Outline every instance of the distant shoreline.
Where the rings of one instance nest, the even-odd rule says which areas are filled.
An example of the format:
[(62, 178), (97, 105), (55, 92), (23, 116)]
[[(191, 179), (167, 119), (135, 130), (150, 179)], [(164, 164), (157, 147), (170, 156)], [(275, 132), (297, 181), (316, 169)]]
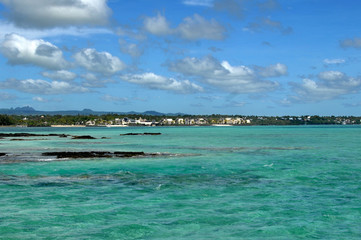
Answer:
[(77, 127), (86, 127), (86, 125), (52, 125), (49, 127), (62, 128)]

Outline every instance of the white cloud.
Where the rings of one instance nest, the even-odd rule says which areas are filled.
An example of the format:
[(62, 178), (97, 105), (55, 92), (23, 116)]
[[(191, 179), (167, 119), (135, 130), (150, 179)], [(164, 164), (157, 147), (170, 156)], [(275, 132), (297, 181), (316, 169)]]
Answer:
[(171, 91), (177, 93), (185, 94), (204, 91), (202, 87), (187, 80), (181, 81), (177, 81), (176, 79), (164, 77), (164, 76), (157, 75), (153, 73), (142, 73), (144, 74), (122, 75), (121, 79), (128, 82), (138, 84), (146, 87), (152, 89)]
[(183, 4), (193, 6), (200, 6), (209, 7), (213, 6), (213, 0), (184, 0), (183, 3)]
[(144, 23), (144, 29), (148, 32), (157, 36), (176, 35), (186, 40), (190, 40), (192, 41), (202, 39), (216, 40), (220, 40), (224, 38), (226, 30), (223, 26), (214, 19), (208, 20), (197, 14), (195, 14), (191, 17), (184, 18), (182, 22), (175, 28), (171, 28), (169, 23), (164, 16), (159, 14), (154, 17), (149, 17), (145, 18)]
[(340, 46), (343, 48), (361, 48), (361, 38), (356, 38), (356, 37), (352, 39), (348, 39), (342, 40), (340, 42)]
[(128, 43), (124, 40), (120, 39), (119, 41), (120, 47), (121, 52), (129, 55), (133, 57), (138, 57), (142, 55), (144, 50), (137, 45), (138, 44), (132, 43)]
[(10, 94), (6, 92), (0, 92), (0, 100), (3, 101), (8, 101), (13, 100), (17, 98), (16, 95)]
[(278, 1), (274, 0), (266, 0), (266, 1), (259, 3), (258, 4), (258, 8), (259, 6), (260, 10), (264, 11), (268, 11), (278, 9), (280, 8), (280, 3), (279, 5)]
[(74, 26), (63, 28), (56, 28), (48, 29), (45, 31), (41, 29), (23, 29), (18, 27), (11, 23), (0, 21), (0, 40), (4, 39), (5, 35), (12, 33), (21, 34), (22, 37), (33, 39), (51, 37), (55, 37), (67, 35), (70, 36), (86, 37), (90, 35), (97, 34), (114, 34), (111, 30), (103, 28), (75, 27)]
[(103, 100), (109, 102), (126, 102), (130, 100), (128, 98), (118, 97), (106, 94), (107, 95), (104, 95), (100, 98)]
[(87, 73), (80, 76), (88, 81), (97, 81), (97, 79), (98, 79), (96, 75), (91, 73)]
[(145, 30), (150, 33), (154, 35), (161, 36), (167, 35), (172, 33), (173, 31), (170, 27), (170, 23), (167, 21), (165, 17), (158, 13), (157, 16), (153, 17), (146, 17), (143, 22)]
[(351, 94), (358, 93), (361, 88), (361, 79), (347, 76), (346, 74), (338, 71), (327, 71), (325, 72), (321, 72), (318, 76), (318, 81), (313, 80), (308, 78), (303, 79), (302, 84), (296, 83), (291, 83), (294, 91), (297, 95), (292, 97), (293, 100), (305, 102), (314, 102), (337, 98), (341, 96)]
[(248, 103), (244, 102), (240, 102), (232, 101), (230, 104), (234, 107), (242, 107), (246, 105)]
[(246, 10), (244, 3), (248, 1), (249, 0), (215, 0), (214, 3), (214, 9), (219, 11), (223, 11), (227, 13), (228, 14), (235, 16), (241, 19), (244, 17)]
[(120, 36), (124, 37), (128, 37), (132, 39), (138, 40), (139, 41), (146, 40), (146, 36), (143, 31), (139, 31), (139, 29), (132, 29), (131, 27), (127, 26), (118, 26), (120, 27), (116, 28), (115, 33)]
[(124, 69), (126, 66), (119, 58), (111, 55), (110, 53), (106, 52), (97, 52), (95, 49), (89, 48), (88, 49), (84, 49), (74, 55), (75, 61), (76, 59), (77, 64), (85, 68), (90, 71), (100, 73), (107, 75), (111, 75)]
[(64, 60), (62, 52), (59, 48), (49, 42), (42, 40), (30, 40), (16, 34), (7, 34), (5, 38), (0, 47), (1, 53), (7, 58), (9, 63), (13, 65), (26, 64), (35, 65), (46, 68), (51, 69), (61, 69), (65, 68), (69, 65), (66, 60)]
[(38, 96), (31, 98), (35, 101), (40, 102), (48, 102), (48, 100)]
[(107, 0), (0, 0), (9, 10), (7, 14), (8, 19), (13, 22), (18, 26), (25, 28), (48, 28), (69, 26), (78, 25), (104, 25), (108, 23), (108, 19), (111, 13), (110, 8), (106, 5)]
[(90, 73), (85, 73), (87, 74), (82, 74), (81, 76), (85, 81), (82, 82), (82, 86), (84, 87), (91, 88), (100, 88), (105, 87), (107, 83), (114, 83), (115, 81), (111, 79), (104, 79), (104, 77), (102, 76), (98, 76), (94, 74)]
[(277, 77), (284, 76), (288, 74), (288, 69), (286, 65), (279, 63), (276, 64), (267, 66), (267, 67), (256, 66), (255, 68), (260, 76), (265, 77)]
[(201, 16), (197, 14), (194, 14), (194, 16), (185, 18), (182, 23), (178, 26), (177, 31), (180, 35), (183, 38), (189, 40), (207, 39), (216, 40), (220, 40), (224, 38), (225, 28), (215, 20), (213, 19), (212, 18), (209, 22)]
[(249, 23), (247, 27), (244, 28), (245, 31), (257, 32), (265, 30), (278, 31), (285, 35), (290, 34), (294, 31), (293, 30), (291, 27), (285, 27), (281, 22), (272, 20), (269, 18), (262, 18), (262, 19), (256, 22)]
[(0, 88), (5, 89), (14, 89), (18, 91), (23, 92), (35, 94), (60, 94), (79, 93), (90, 92), (87, 88), (82, 87), (66, 82), (59, 81), (55, 81), (49, 82), (44, 80), (38, 79), (37, 80), (31, 79), (22, 80), (14, 79), (8, 79), (5, 81), (0, 83)]
[(323, 80), (329, 84), (333, 82), (338, 81), (338, 83), (341, 83), (341, 81), (346, 80), (347, 80), (347, 78), (346, 74), (343, 73), (338, 71), (327, 71), (319, 73), (318, 78), (322, 80)]
[[(227, 92), (236, 93), (252, 93), (273, 91), (280, 85), (276, 82), (263, 79), (264, 76), (258, 75), (256, 71), (246, 66), (232, 66), (226, 61), (220, 62), (211, 56), (207, 56), (201, 59), (197, 58), (186, 58), (169, 64), (169, 69), (173, 71), (181, 73), (185, 75), (192, 76), (200, 81), (221, 89)], [(271, 77), (269, 72), (267, 77)], [(274, 71), (278, 74), (279, 74), (279, 71)], [(275, 67), (270, 67), (268, 68), (272, 69)]]
[(329, 59), (327, 58), (323, 60), (323, 63), (328, 65), (333, 64), (341, 64), (346, 62), (345, 59)]
[(42, 76), (55, 80), (70, 81), (74, 80), (77, 76), (77, 74), (70, 72), (66, 70), (57, 70), (59, 71), (51, 72), (41, 72)]

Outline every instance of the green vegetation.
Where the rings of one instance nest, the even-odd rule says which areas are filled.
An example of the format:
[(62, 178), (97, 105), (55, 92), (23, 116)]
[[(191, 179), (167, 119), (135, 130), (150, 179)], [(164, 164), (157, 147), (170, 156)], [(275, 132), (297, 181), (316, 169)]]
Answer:
[(7, 115), (0, 115), (0, 126), (6, 126), (13, 125), (15, 122), (15, 120), (11, 117)]

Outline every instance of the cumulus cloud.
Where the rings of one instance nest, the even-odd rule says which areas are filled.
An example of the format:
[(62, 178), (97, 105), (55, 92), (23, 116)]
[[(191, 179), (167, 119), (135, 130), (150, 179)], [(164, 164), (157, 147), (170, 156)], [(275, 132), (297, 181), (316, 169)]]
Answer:
[(144, 21), (144, 29), (151, 34), (159, 36), (174, 35), (181, 37), (182, 39), (194, 41), (199, 39), (220, 40), (224, 38), (226, 30), (223, 26), (214, 19), (208, 20), (197, 14), (195, 14), (191, 17), (184, 18), (182, 22), (175, 28), (171, 28), (169, 23), (164, 16), (159, 14), (154, 17), (146, 17)]
[(27, 64), (31, 65), (35, 65), (46, 68), (51, 69), (63, 69), (68, 66), (68, 62), (64, 60), (62, 51), (57, 47), (49, 42), (42, 40), (30, 40), (16, 34), (9, 34), (5, 36), (3, 43), (1, 43), (0, 48), (1, 53), (7, 58), (9, 63), (13, 65)]
[(340, 41), (340, 43), (339, 43), (342, 48), (361, 48), (361, 38), (356, 38), (356, 37), (352, 39), (345, 39)]
[(135, 74), (125, 75), (121, 76), (121, 79), (128, 82), (138, 84), (146, 87), (152, 89), (164, 90), (182, 94), (185, 94), (204, 91), (202, 87), (189, 81), (190, 80), (179, 81), (175, 79), (162, 76), (151, 73), (145, 73), (141, 74)]
[(193, 6), (200, 6), (209, 7), (213, 6), (213, 0), (184, 0), (183, 3), (183, 4)]
[(319, 73), (318, 78), (329, 83), (336, 82), (334, 81), (339, 81), (340, 84), (343, 80), (347, 80), (347, 78), (346, 74), (338, 71), (326, 71), (324, 72)]
[(115, 82), (114, 80), (110, 79), (104, 79), (104, 78), (100, 76), (100, 77), (94, 74), (90, 73), (85, 73), (87, 74), (82, 74), (81, 77), (85, 80), (82, 82), (82, 86), (84, 87), (91, 88), (98, 88), (105, 87), (107, 83), (111, 83)]
[(90, 71), (100, 73), (106, 75), (111, 75), (124, 69), (126, 66), (120, 59), (114, 56), (107, 52), (99, 52), (94, 49), (90, 48), (86, 49), (84, 49), (74, 55), (77, 64), (85, 68)]
[(36, 96), (32, 98), (34, 101), (41, 102), (48, 102), (48, 100), (42, 97)]
[(98, 79), (96, 75), (91, 73), (87, 73), (82, 75), (81, 76), (81, 77), (88, 81), (97, 81), (97, 79)]
[(5, 89), (13, 89), (22, 92), (36, 94), (58, 94), (81, 93), (88, 92), (90, 91), (86, 88), (75, 85), (68, 82), (59, 81), (55, 81), (49, 82), (44, 80), (38, 79), (36, 80), (32, 79), (20, 80), (12, 78), (0, 83), (0, 88)]
[(323, 60), (323, 63), (327, 65), (336, 64), (341, 64), (346, 62), (345, 59), (329, 59), (327, 58)]
[(276, 64), (267, 66), (268, 67), (255, 66), (255, 68), (259, 75), (263, 77), (278, 77), (287, 75), (288, 71), (288, 67), (286, 65), (279, 63)]
[(57, 70), (59, 71), (51, 72), (41, 72), (42, 76), (55, 80), (67, 81), (71, 81), (75, 79), (77, 76), (78, 75), (74, 73), (66, 70)]
[(184, 19), (182, 23), (178, 26), (177, 31), (182, 38), (189, 40), (207, 39), (214, 40), (220, 40), (224, 38), (225, 28), (220, 24), (216, 20), (212, 19), (209, 21), (205, 19), (201, 16), (197, 14), (194, 14), (193, 17), (188, 17)]
[(131, 27), (127, 26), (118, 26), (120, 27), (116, 28), (115, 33), (120, 36), (124, 37), (128, 37), (132, 39), (138, 40), (139, 41), (146, 40), (146, 36), (143, 31), (139, 31), (139, 29), (132, 29)]
[(107, 0), (0, 0), (8, 9), (6, 16), (9, 20), (13, 22), (18, 26), (25, 28), (48, 28), (69, 26), (78, 25), (104, 25), (108, 23), (108, 19), (111, 13), (110, 8), (106, 5)]
[(120, 39), (119, 41), (120, 47), (121, 52), (125, 54), (127, 54), (133, 57), (138, 57), (142, 55), (143, 55), (144, 50), (142, 49), (144, 48), (140, 48), (139, 45), (138, 45), (134, 43), (128, 43), (124, 40)]
[(292, 97), (293, 100), (307, 102), (315, 102), (325, 100), (334, 99), (344, 95), (352, 94), (360, 92), (361, 86), (361, 78), (356, 78), (348, 76), (344, 73), (337, 71), (325, 71), (318, 74), (318, 81), (307, 78), (303, 79), (301, 83), (291, 83), (294, 91), (297, 95)]
[[(211, 56), (207, 56), (202, 58), (186, 58), (169, 64), (169, 68), (170, 70), (194, 77), (200, 81), (221, 89), (227, 92), (236, 93), (250, 93), (265, 92), (275, 90), (280, 85), (276, 82), (267, 80), (263, 77), (275, 77), (276, 75), (281, 76), (282, 74), (286, 74), (285, 67), (283, 64), (272, 65), (263, 69), (258, 71), (246, 66), (232, 66), (226, 61), (220, 62)], [(259, 74), (260, 71), (263, 75)]]
[(143, 22), (145, 30), (150, 33), (154, 35), (161, 36), (170, 34), (174, 31), (170, 28), (170, 24), (165, 17), (158, 13), (157, 16), (153, 17), (146, 17)]

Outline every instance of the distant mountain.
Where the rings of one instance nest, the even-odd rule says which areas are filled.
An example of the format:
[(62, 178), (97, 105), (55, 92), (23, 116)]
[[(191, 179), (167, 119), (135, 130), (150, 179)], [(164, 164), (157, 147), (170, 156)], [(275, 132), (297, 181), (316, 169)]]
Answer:
[(187, 114), (179, 113), (166, 113), (168, 114), (158, 112), (156, 111), (134, 112), (135, 111), (127, 112), (114, 112), (98, 111), (94, 111), (90, 109), (84, 109), (80, 111), (78, 110), (53, 111), (39, 111), (29, 106), (24, 106), (26, 107), (19, 107), (7, 109), (0, 109), (0, 114), (13, 115), (97, 115), (114, 114), (135, 115), (161, 116), (178, 116), (185, 115)]
[(158, 116), (162, 116), (166, 114), (155, 111), (147, 111), (142, 113), (145, 115)]
[(19, 107), (7, 109), (0, 109), (0, 113), (2, 114), (15, 115), (13, 114), (24, 115), (31, 115), (37, 112), (34, 108), (27, 106), (23, 107)]

